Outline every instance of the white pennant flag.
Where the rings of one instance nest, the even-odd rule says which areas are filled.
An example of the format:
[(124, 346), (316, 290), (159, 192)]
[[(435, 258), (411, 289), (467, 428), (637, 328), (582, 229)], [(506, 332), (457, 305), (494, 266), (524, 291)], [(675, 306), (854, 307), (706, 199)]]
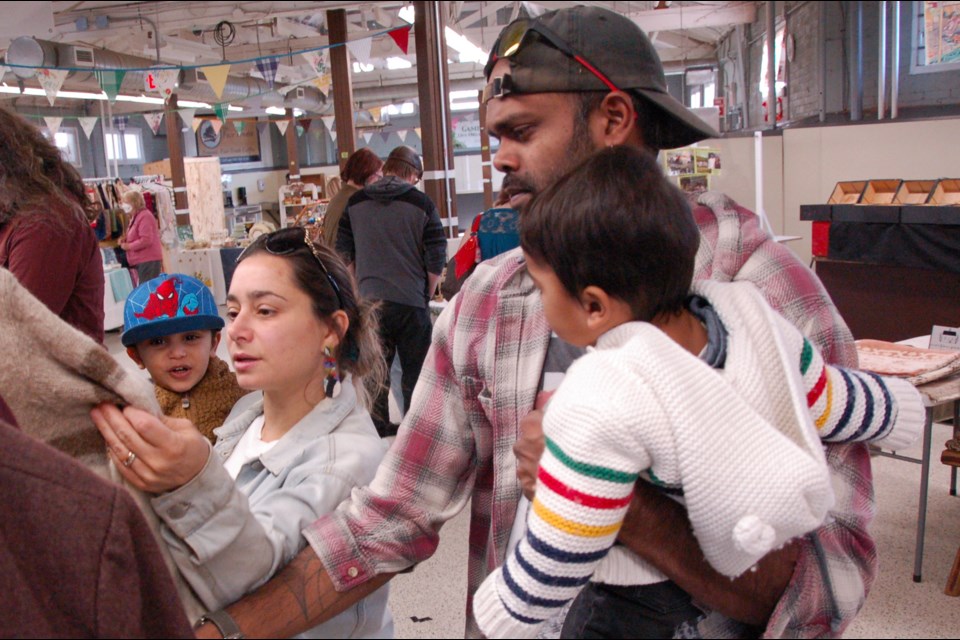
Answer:
[(164, 100), (168, 99), (173, 93), (176, 87), (177, 82), (179, 78), (180, 69), (163, 69), (155, 72), (155, 78), (159, 93)]
[(290, 120), (277, 120), (274, 121), (280, 132), (282, 137), (284, 136), (289, 124), (290, 124)]
[(157, 112), (155, 113), (146, 113), (142, 114), (144, 118), (148, 124), (155, 137), (158, 133), (159, 127), (164, 116), (163, 112)]
[(54, 105), (58, 92), (62, 86), (68, 72), (66, 69), (40, 69), (37, 75), (37, 78), (41, 85), (51, 106)]
[(337, 133), (334, 131), (330, 130), (329, 133), (330, 136), (332, 141), (335, 142), (336, 142), (337, 138)]
[(361, 134), (366, 144), (370, 144), (369, 143), (372, 137), (372, 132), (364, 132)]
[(61, 117), (45, 116), (44, 119), (47, 127), (52, 135), (56, 135), (61, 125), (63, 118)]
[(321, 118), (322, 121), (327, 131), (333, 131), (333, 124), (336, 116), (327, 116)]
[(89, 139), (98, 120), (98, 118), (94, 116), (95, 117), (77, 117), (79, 123), (87, 138)]
[(321, 76), (329, 72), (329, 68), (326, 59), (327, 50), (323, 50), (319, 51), (309, 51), (301, 54), (304, 59), (305, 59), (311, 70), (315, 75)]
[(346, 45), (348, 49), (357, 61), (364, 64), (369, 64), (371, 60), (371, 53), (372, 37), (370, 37), (347, 42)]
[(194, 130), (196, 129), (194, 124), (195, 118), (195, 113), (196, 109), (192, 108), (187, 109), (180, 109), (179, 112), (181, 118), (186, 126)]

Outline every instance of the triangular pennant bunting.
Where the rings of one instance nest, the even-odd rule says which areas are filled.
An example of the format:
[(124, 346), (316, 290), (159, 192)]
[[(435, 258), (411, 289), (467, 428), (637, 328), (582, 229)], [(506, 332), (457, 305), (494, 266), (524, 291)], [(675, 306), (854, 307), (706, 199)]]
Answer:
[(95, 71), (95, 75), (99, 83), (101, 88), (107, 96), (109, 101), (113, 103), (119, 93), (126, 71), (119, 69), (104, 69)]
[(265, 121), (261, 122), (257, 122), (256, 126), (258, 131), (258, 134), (262, 134), (266, 131), (269, 126), (269, 122), (268, 121)]
[(55, 136), (59, 129), (63, 119), (62, 117), (45, 116), (44, 119), (46, 125), (51, 134)]
[(164, 115), (163, 112), (157, 112), (155, 113), (146, 113), (142, 114), (154, 135), (157, 135)]
[(322, 121), (327, 131), (332, 131), (335, 118), (335, 116), (328, 116), (320, 118)]
[(236, 118), (233, 122), (234, 127), (238, 135), (242, 135), (245, 127), (246, 121), (237, 119)]
[(297, 137), (301, 137), (305, 133), (305, 129), (302, 125), (298, 124), (296, 126), (296, 131)]
[(271, 58), (260, 59), (256, 61), (256, 67), (270, 88), (273, 88), (276, 77), (278, 66), (278, 62), (277, 58), (269, 57)]
[(219, 136), (221, 130), (223, 125), (223, 121), (219, 119), (209, 119), (208, 121), (215, 132)]
[(371, 117), (374, 122), (379, 122), (381, 117), (382, 107), (369, 108), (368, 111), (370, 113)]
[(361, 134), (366, 144), (369, 144), (373, 134), (370, 132), (364, 132)]
[(231, 65), (229, 64), (224, 64), (215, 66), (201, 67), (204, 73), (217, 98), (220, 99), (224, 89)]
[(332, 79), (331, 75), (327, 74), (318, 78), (313, 81), (314, 86), (326, 96), (329, 92), (332, 85)]
[(87, 138), (89, 139), (97, 123), (98, 118), (94, 116), (95, 117), (77, 117), (79, 123)]
[(337, 138), (337, 134), (336, 132), (331, 130), (332, 131), (328, 131), (332, 141), (335, 142), (336, 142)]
[(281, 134), (281, 136), (285, 136), (286, 131), (290, 122), (289, 120), (274, 120), (275, 123)]
[(311, 71), (316, 75), (321, 76), (329, 73), (329, 67), (327, 61), (327, 54), (326, 50), (321, 50), (317, 51), (309, 51), (301, 54), (306, 61)]
[(391, 132), (381, 132), (380, 135), (381, 139), (385, 144), (391, 136)]
[(224, 103), (218, 103), (214, 105), (214, 110), (221, 124), (226, 122), (229, 106), (228, 104)]
[(422, 128), (418, 127), (414, 129), (414, 131), (418, 140), (422, 140)]
[(310, 131), (309, 130), (312, 123), (312, 119), (306, 118), (308, 119), (301, 119), (299, 122), (300, 126), (303, 128), (304, 132)]
[(164, 100), (168, 99), (174, 92), (179, 79), (180, 69), (163, 69), (158, 71), (154, 72), (158, 91)]
[(195, 125), (195, 113), (196, 109), (191, 108), (189, 109), (181, 109), (179, 112), (181, 118), (185, 125), (195, 131), (198, 125)]
[(407, 26), (402, 28), (393, 30), (389, 32), (390, 36), (405, 55), (408, 53), (409, 37), (411, 29), (411, 26)]
[(40, 69), (37, 75), (37, 78), (41, 85), (51, 106), (54, 105), (58, 92), (62, 86), (68, 72), (66, 69)]
[(369, 64), (371, 60), (371, 54), (372, 38), (368, 37), (362, 39), (350, 41), (346, 43), (346, 46), (358, 62), (365, 64)]

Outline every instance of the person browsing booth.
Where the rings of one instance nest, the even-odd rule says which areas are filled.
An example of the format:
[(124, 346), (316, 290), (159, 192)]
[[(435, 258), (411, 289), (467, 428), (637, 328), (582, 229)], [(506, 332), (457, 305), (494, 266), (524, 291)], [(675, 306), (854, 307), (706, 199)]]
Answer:
[[(466, 634), (479, 635), (470, 604), (481, 581), (507, 558), (515, 522), (521, 531), (526, 513), (518, 513), (522, 492), (512, 448), (517, 445), (520, 468), (537, 466), (539, 436), (538, 396), (552, 389), (579, 351), (551, 336), (540, 297), (518, 249), (479, 264), (458, 295), (437, 320), (427, 358), (397, 438), (369, 487), (355, 491), (336, 511), (303, 529), (310, 544), (279, 576), (226, 610), (244, 634), (260, 636), (294, 635), (341, 610), (389, 580), (392, 574), (431, 557), (437, 546), (441, 526), (469, 504), (471, 512)], [(668, 94), (662, 66), (647, 35), (628, 18), (598, 7), (577, 6), (514, 22), (503, 30), (485, 70), (486, 127), (501, 143), (492, 162), (505, 176), (502, 189), (508, 205), (517, 209), (596, 150), (626, 144), (653, 152), (713, 137), (717, 134)], [(837, 500), (824, 526), (761, 559), (756, 569), (733, 581), (712, 569), (704, 559), (683, 507), (639, 484), (618, 540), (666, 575), (705, 610), (694, 631), (716, 637), (841, 634), (860, 609), (877, 571), (876, 548), (867, 528), (875, 513), (868, 452), (863, 444), (828, 445), (825, 453)], [(815, 274), (764, 231), (757, 216), (720, 193), (702, 193), (692, 212), (701, 235), (693, 280), (752, 281), (766, 301), (804, 334), (830, 364), (856, 367), (856, 353), (851, 334)], [(216, 638), (218, 630), (207, 624), (198, 633)]]

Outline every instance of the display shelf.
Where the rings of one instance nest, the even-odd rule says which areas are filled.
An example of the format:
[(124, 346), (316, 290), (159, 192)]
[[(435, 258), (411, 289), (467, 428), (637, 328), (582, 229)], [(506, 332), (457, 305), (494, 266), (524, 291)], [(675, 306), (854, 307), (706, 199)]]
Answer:
[(304, 208), (316, 205), (321, 202), (317, 185), (312, 183), (293, 183), (280, 187), (278, 194), (280, 218), (280, 227), (284, 228), (291, 225)]

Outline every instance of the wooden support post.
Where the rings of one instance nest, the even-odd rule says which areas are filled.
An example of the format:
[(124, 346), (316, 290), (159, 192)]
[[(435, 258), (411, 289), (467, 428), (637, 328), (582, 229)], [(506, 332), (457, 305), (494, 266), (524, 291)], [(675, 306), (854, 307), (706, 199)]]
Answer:
[(286, 130), (285, 134), (287, 157), (287, 166), (289, 174), (289, 182), (295, 182), (300, 181), (300, 170), (298, 154), (296, 124), (292, 108), (285, 108), (286, 115), (289, 119), (289, 123)]
[(335, 122), (337, 134), (338, 162), (342, 171), (351, 154), (355, 151), (355, 133), (353, 113), (354, 109), (353, 101), (350, 62), (345, 44), (348, 40), (345, 9), (327, 10), (327, 26), (329, 35), (332, 82)]
[(178, 116), (178, 98), (176, 92), (168, 98), (165, 106), (168, 150), (174, 192), (175, 214), (177, 225), (190, 225), (189, 213), (180, 213), (187, 211), (189, 206), (187, 194), (182, 142), (181, 120)]
[(450, 125), (448, 92), (449, 82), (444, 31), (445, 19), (439, 3), (420, 0), (414, 2), (415, 14), (415, 38), (424, 170), (423, 190), (435, 203), (448, 230), (447, 236), (452, 238), (458, 236), (455, 190), (452, 129)]

